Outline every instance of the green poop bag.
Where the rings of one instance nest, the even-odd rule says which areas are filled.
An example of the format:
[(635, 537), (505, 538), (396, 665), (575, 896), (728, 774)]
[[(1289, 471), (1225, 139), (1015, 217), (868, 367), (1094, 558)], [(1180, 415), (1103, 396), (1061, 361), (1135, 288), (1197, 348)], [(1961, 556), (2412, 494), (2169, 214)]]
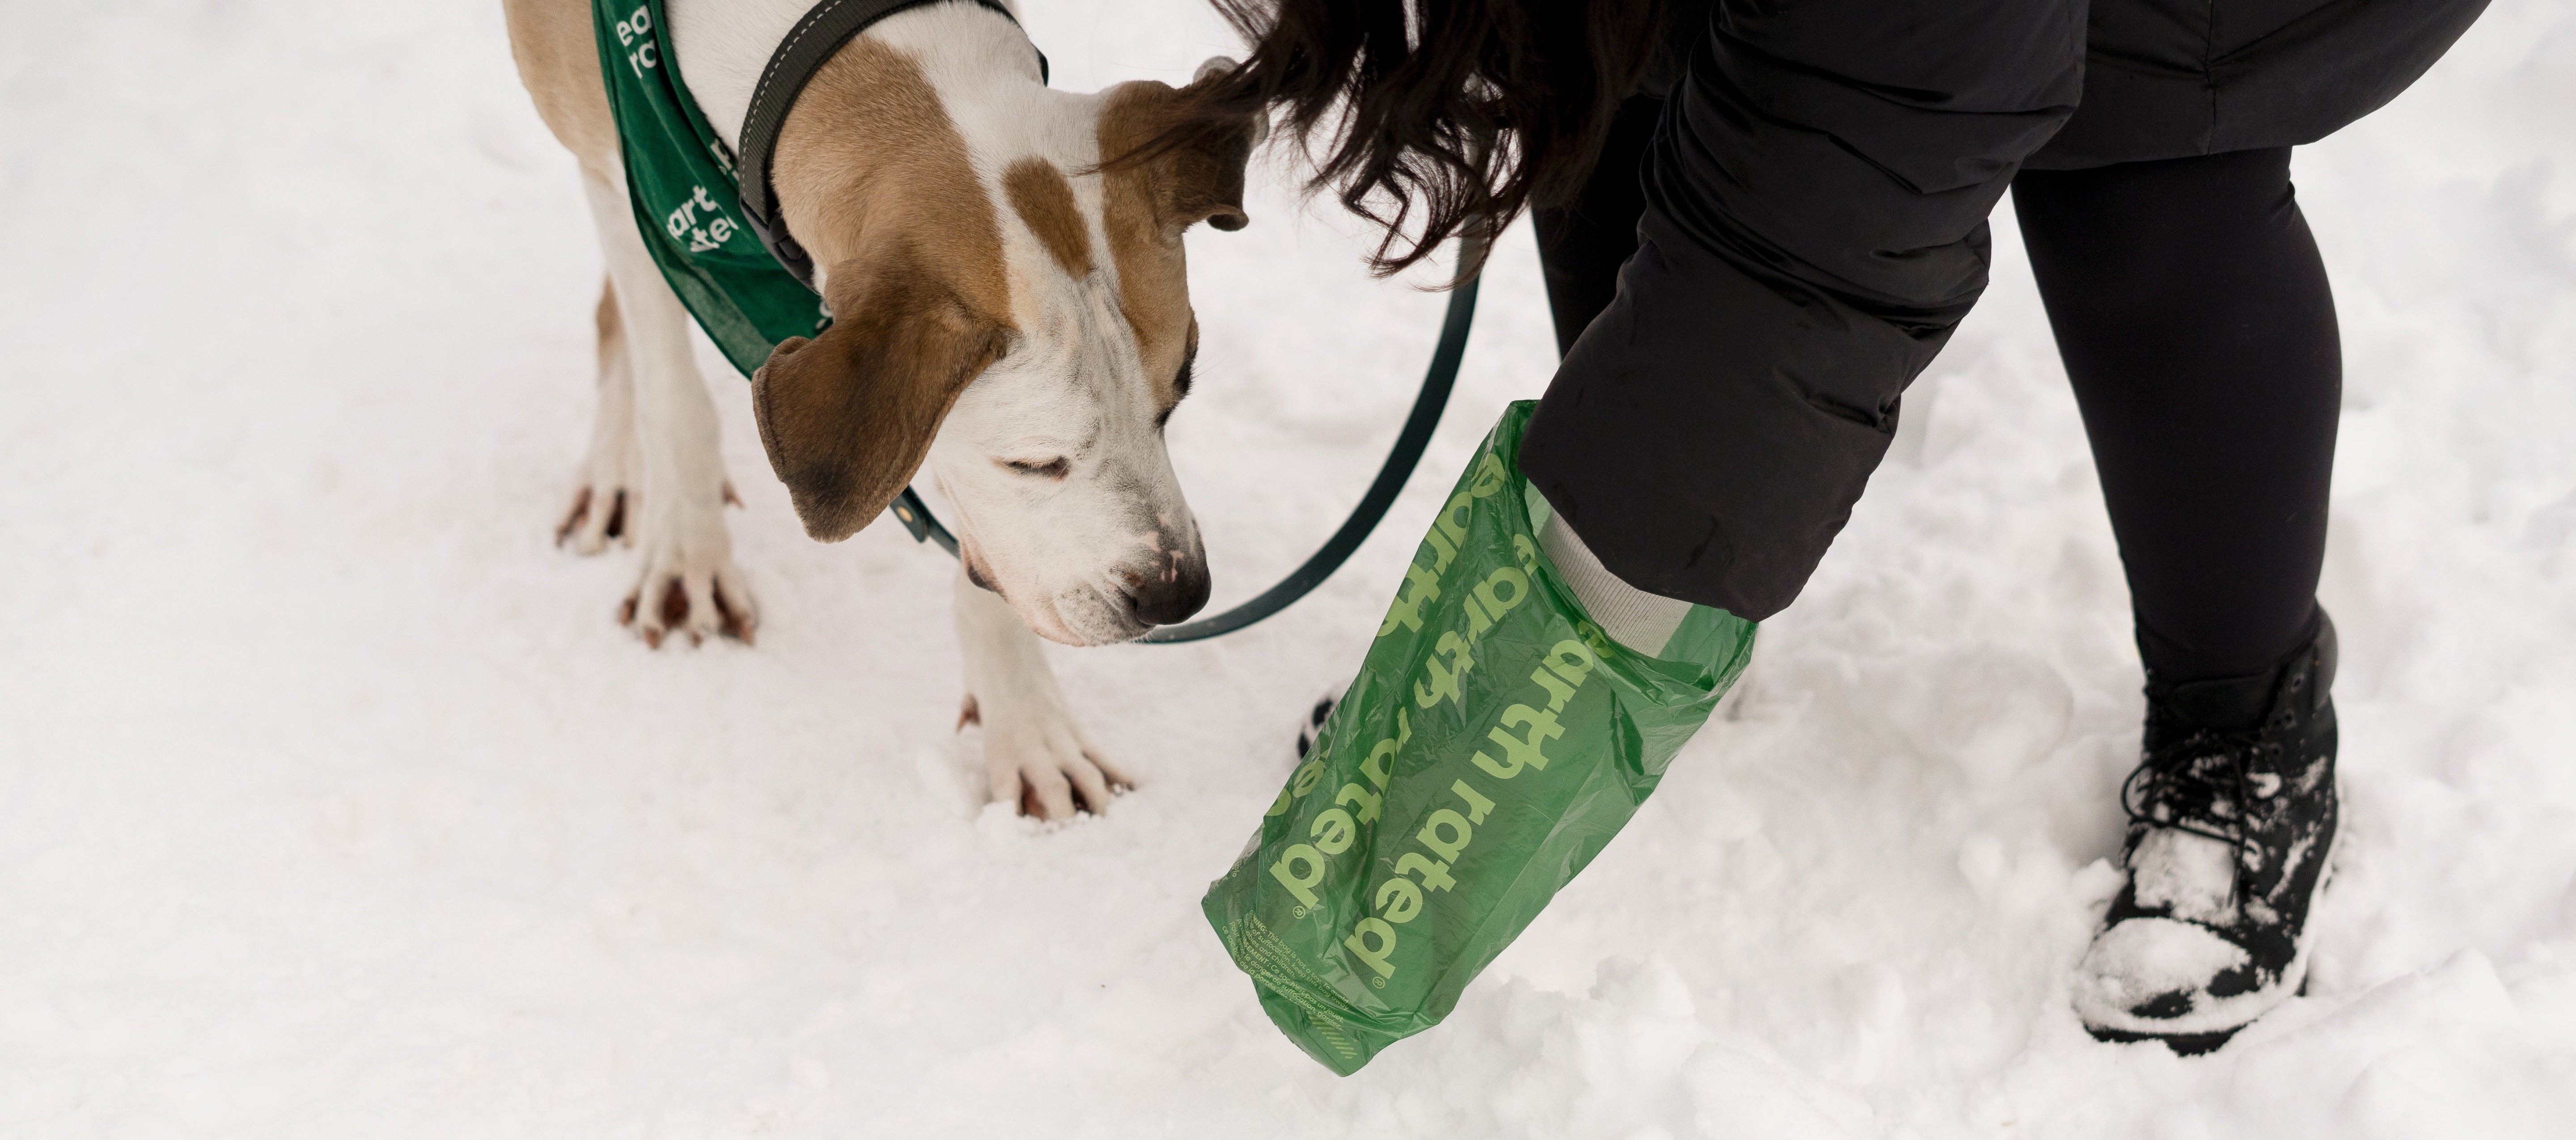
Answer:
[(1387, 1045), (1440, 1023), (1468, 984), (1624, 826), (1748, 661), (1756, 626), (1721, 610), (1695, 606), (1658, 656), (1620, 646), (1591, 621), (1542, 555), (1536, 537), (1550, 507), (1517, 473), (1518, 446), (1535, 404), (1522, 401), (1505, 412), (1425, 536), (1357, 676), (1239, 857), (1203, 898), (1204, 912), (1274, 1023), (1304, 1050), (1340, 1075), (1355, 1072)]

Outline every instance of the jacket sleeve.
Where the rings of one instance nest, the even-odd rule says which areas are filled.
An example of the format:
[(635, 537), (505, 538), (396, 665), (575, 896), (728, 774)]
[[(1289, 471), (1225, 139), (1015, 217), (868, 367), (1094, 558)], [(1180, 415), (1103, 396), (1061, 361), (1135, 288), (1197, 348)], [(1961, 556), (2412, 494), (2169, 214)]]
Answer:
[(1575, 344), (1544, 397), (1523, 449), (1523, 470), (1609, 569), (1636, 587), (1762, 620), (1786, 606), (1803, 587), (1892, 439), (1901, 391), (1930, 361), (1985, 287), (1988, 257), (1987, 215), (2017, 169), (2070, 115), (2080, 94), (2086, 29), (2083, 0), (1723, 0), (1697, 35), (1687, 69), (1670, 93), (1646, 167), (1639, 250), (1620, 272), (1618, 296)]

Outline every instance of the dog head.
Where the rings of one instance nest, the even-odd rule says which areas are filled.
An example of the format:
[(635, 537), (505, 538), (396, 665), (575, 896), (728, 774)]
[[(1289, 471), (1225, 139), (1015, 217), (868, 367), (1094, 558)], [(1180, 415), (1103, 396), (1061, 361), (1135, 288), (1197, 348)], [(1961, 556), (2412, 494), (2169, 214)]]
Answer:
[(1210, 587), (1197, 527), (1169, 463), (1162, 428), (1190, 386), (1197, 327), (1188, 299), (1182, 233), (1196, 223), (1241, 228), (1244, 167), (1259, 130), (1253, 119), (1134, 163), (1101, 166), (1161, 132), (1182, 96), (1162, 83), (1129, 83), (1089, 97), (1039, 90), (983, 104), (895, 50), (876, 48), (864, 67), (820, 72), (782, 131), (776, 178), (791, 226), (813, 255), (835, 323), (815, 338), (784, 341), (753, 380), (762, 441), (810, 536), (835, 542), (870, 524), (923, 468), (950, 505), (968, 576), (1001, 595), (1036, 633), (1069, 644), (1115, 643), (1184, 619), (1204, 605)]

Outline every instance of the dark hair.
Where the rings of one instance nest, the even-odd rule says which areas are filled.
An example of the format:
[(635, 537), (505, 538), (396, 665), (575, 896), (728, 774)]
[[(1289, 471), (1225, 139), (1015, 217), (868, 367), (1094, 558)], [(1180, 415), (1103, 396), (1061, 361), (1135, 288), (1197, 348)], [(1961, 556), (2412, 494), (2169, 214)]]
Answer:
[(1659, 45), (1661, 0), (1211, 0), (1252, 46), (1242, 64), (1192, 85), (1181, 119), (1138, 153), (1158, 152), (1248, 113), (1284, 110), (1284, 127), (1318, 163), (1309, 191), (1336, 186), (1340, 203), (1386, 231), (1369, 263), (1380, 276), (1417, 264), (1451, 235), (1496, 233), (1528, 206), (1569, 202), (1579, 193), (1622, 97), (1648, 65)]

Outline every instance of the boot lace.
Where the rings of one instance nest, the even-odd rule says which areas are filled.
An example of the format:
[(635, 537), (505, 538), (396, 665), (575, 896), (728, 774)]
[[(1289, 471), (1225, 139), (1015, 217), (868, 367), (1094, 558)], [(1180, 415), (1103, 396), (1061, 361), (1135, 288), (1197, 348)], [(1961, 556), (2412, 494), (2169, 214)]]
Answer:
[(2176, 830), (2226, 843), (2236, 854), (2231, 895), (2241, 893), (2245, 871), (2244, 851), (2248, 842), (2247, 819), (2253, 805), (2256, 780), (2251, 761), (2265, 744), (2261, 728), (2238, 730), (2197, 730), (2165, 748), (2148, 753), (2122, 784), (2122, 805), (2133, 825)]

